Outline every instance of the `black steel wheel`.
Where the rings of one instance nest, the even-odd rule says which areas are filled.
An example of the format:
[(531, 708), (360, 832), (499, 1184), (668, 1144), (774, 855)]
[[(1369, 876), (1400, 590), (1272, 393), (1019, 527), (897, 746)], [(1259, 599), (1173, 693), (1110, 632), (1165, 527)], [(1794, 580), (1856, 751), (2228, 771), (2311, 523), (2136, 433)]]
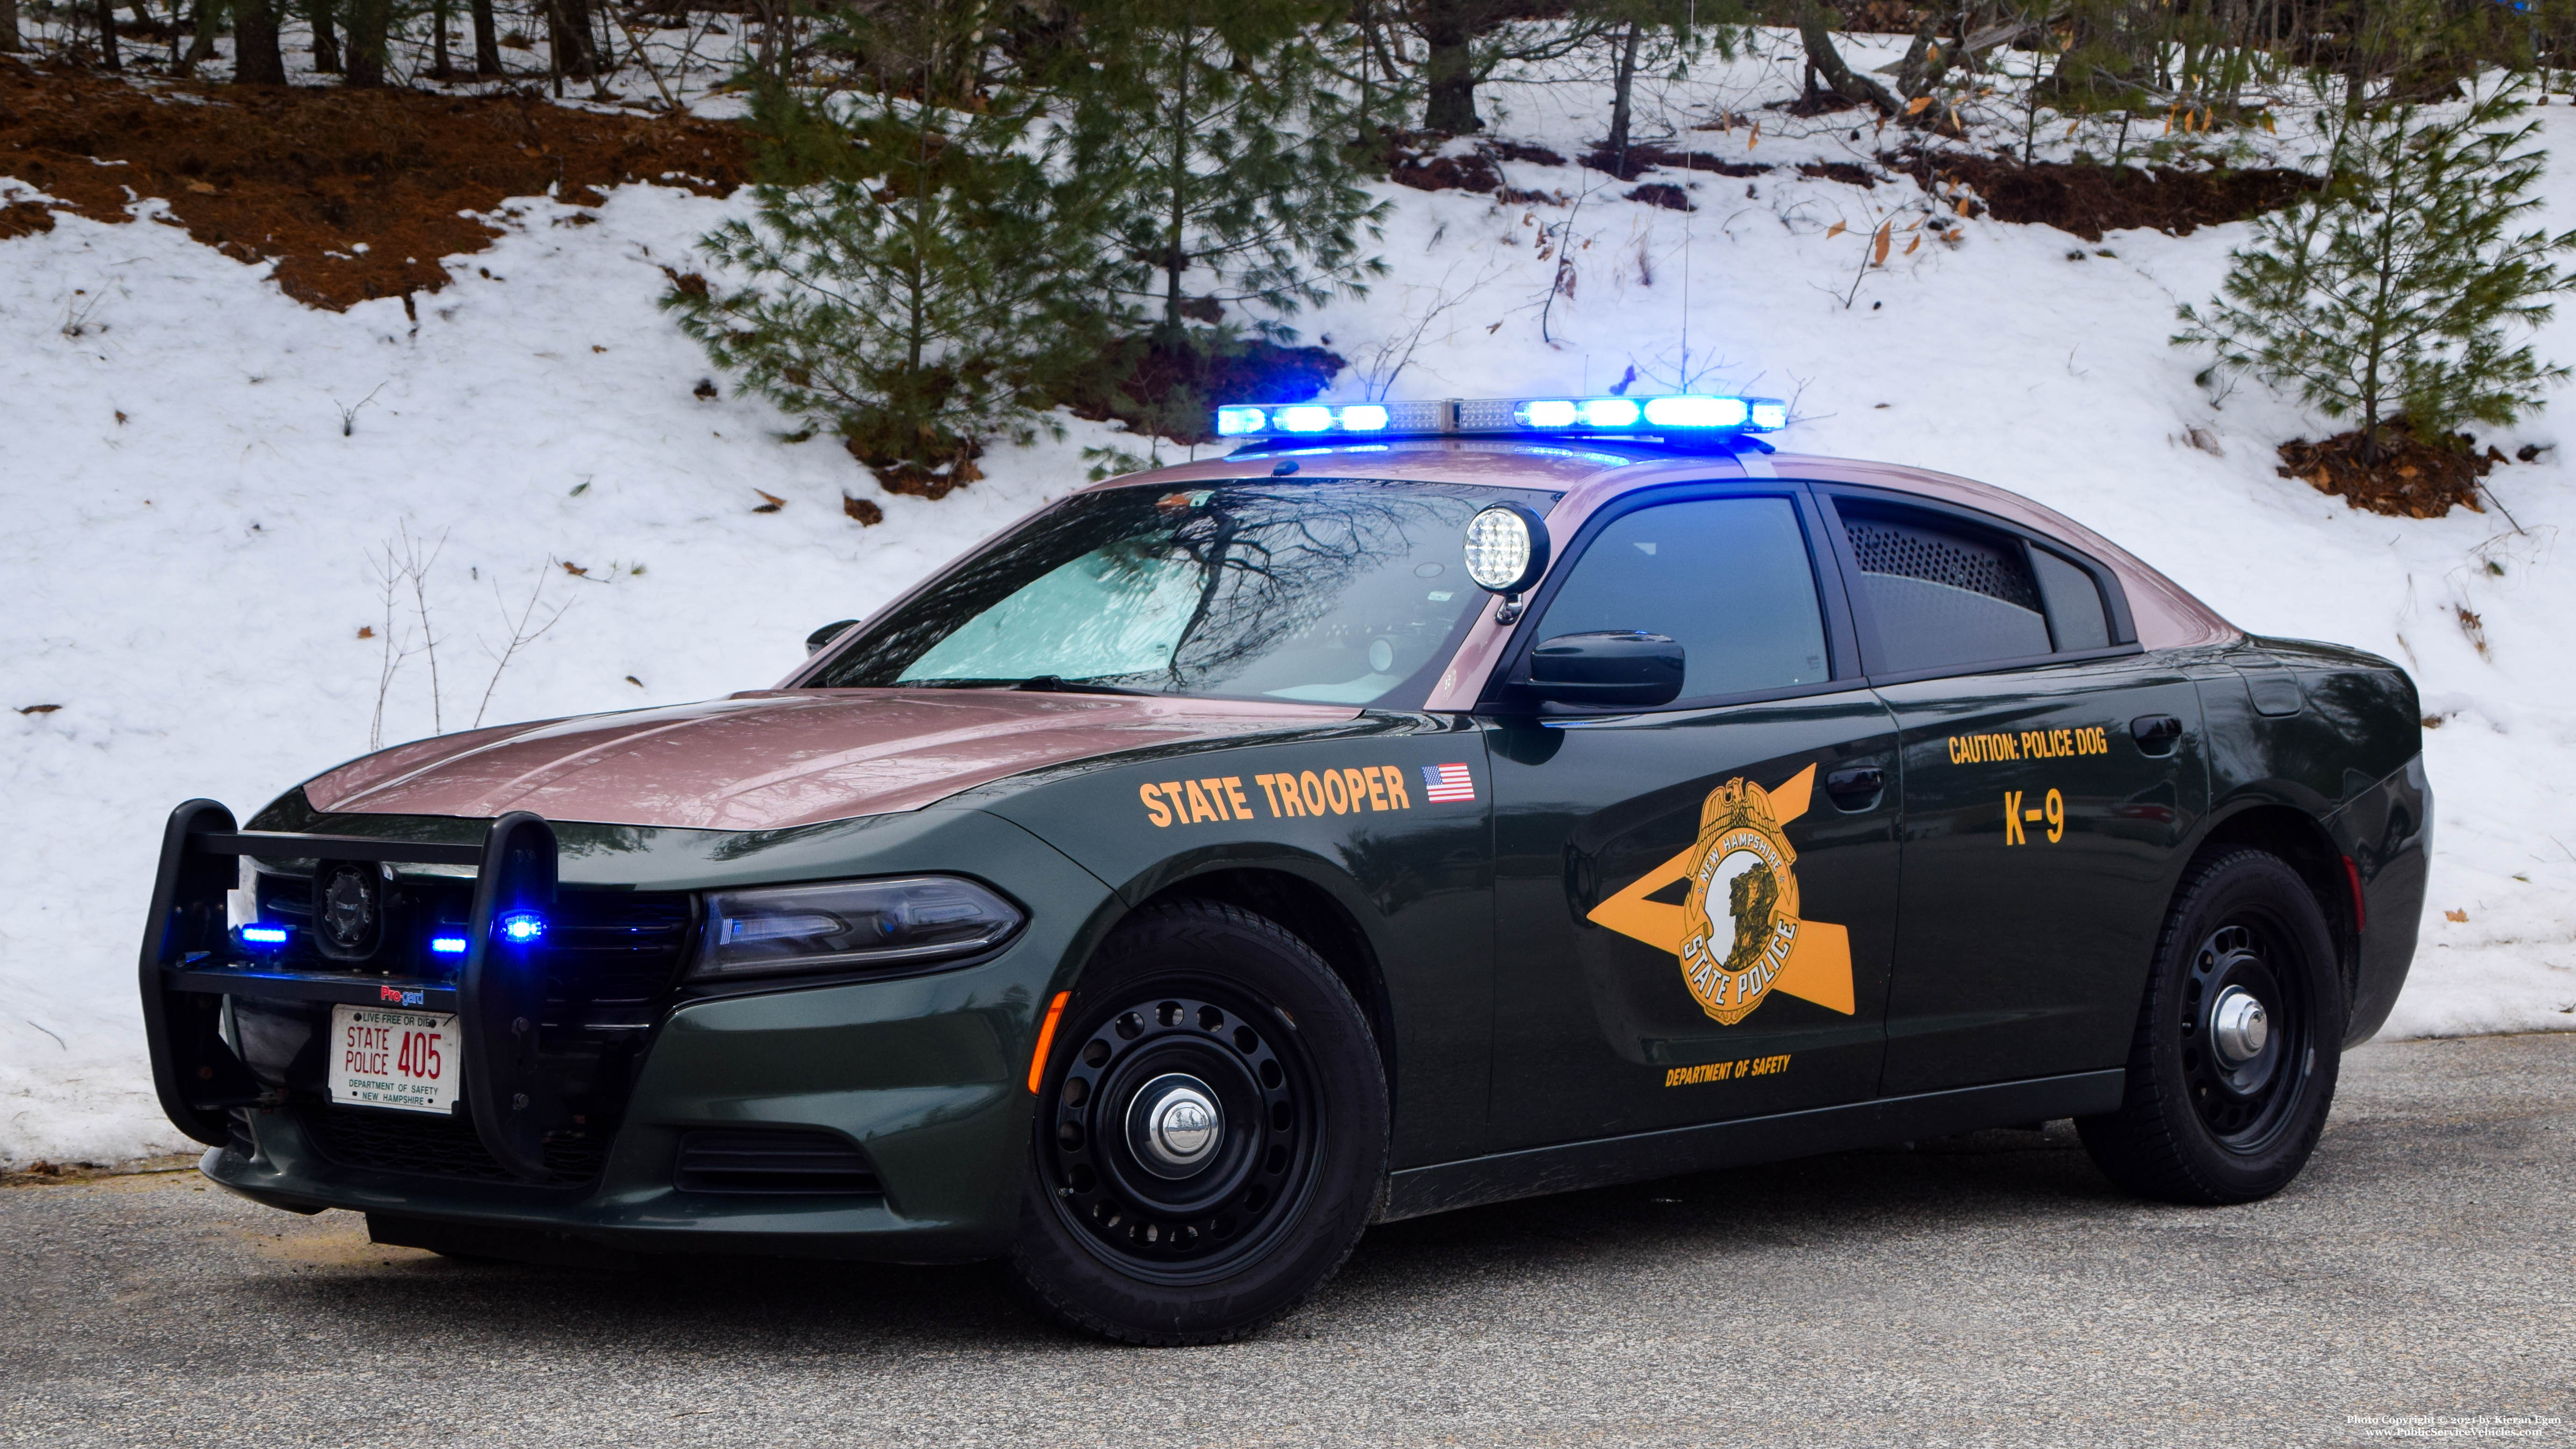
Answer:
[(2086, 1149), (2108, 1176), (2144, 1196), (2211, 1206), (2255, 1200), (2279, 1191), (2301, 1171), (2326, 1122), (2337, 1077), (2348, 1002), (2333, 942), (2315, 893), (2288, 863), (2266, 852), (2240, 848), (2196, 862), (2177, 895), (2153, 962), (2133, 1043), (2123, 1104), (2116, 1112), (2077, 1121)]
[(1184, 901), (1145, 910), (1115, 933), (1088, 968), (1057, 1031), (1037, 1106), (1028, 1204), (1010, 1270), (1025, 1295), (1054, 1317), (1092, 1333), (1141, 1344), (1206, 1343), (1244, 1336), (1289, 1310), (1340, 1265), (1373, 1208), (1384, 1179), (1387, 1121), (1383, 1076), (1365, 1018), (1340, 981), (1304, 942), (1268, 919), (1210, 901)]

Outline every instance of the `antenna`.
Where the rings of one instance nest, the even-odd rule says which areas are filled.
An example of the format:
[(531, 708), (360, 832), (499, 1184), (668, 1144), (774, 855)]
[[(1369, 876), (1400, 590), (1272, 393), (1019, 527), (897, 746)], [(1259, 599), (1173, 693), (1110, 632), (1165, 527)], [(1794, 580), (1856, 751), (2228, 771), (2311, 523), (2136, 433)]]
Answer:
[[(1694, 209), (1685, 194), (1684, 202), (1685, 239), (1681, 328), (1681, 354), (1676, 386), (1686, 392), (1690, 388), (1689, 351), (1689, 326), (1691, 314), (1691, 263), (1695, 245)], [(1686, 31), (1693, 40), (1696, 36), (1696, 0), (1690, 0), (1686, 14)], [(1685, 139), (1686, 170), (1696, 173), (1696, 153), (1688, 150), (1688, 143)]]

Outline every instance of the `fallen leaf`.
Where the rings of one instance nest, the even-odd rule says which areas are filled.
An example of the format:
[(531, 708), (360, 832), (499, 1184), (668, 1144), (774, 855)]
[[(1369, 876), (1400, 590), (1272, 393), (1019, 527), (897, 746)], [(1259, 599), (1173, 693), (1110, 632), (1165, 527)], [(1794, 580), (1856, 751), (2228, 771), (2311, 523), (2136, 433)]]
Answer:
[(590, 349), (595, 353), (605, 353), (608, 349), (604, 346), (593, 344)]
[(375, 632), (371, 626), (361, 626), (357, 632), (356, 637), (360, 639), (368, 639), (376, 637)]
[(573, 487), (568, 496), (580, 496), (586, 492), (591, 485), (587, 480)]
[(2455, 923), (2465, 923), (2468, 918), (2465, 909), (2451, 909), (2444, 912), (2445, 919)]
[(625, 681), (639, 688), (645, 687), (640, 679), (630, 674), (624, 677)]
[(1828, 230), (1826, 234), (1827, 239), (1831, 239), (1846, 230), (1846, 223), (1837, 220)]
[(1906, 107), (1905, 114), (1909, 116), (1916, 115), (1929, 107), (1932, 103), (1932, 98), (1928, 95), (1915, 98)]
[(115, 421), (120, 425), (125, 425), (128, 421), (128, 415), (120, 410), (114, 412)]
[(29, 706), (17, 708), (16, 712), (25, 715), (32, 715), (49, 714), (63, 708), (57, 704), (38, 704)]
[(859, 498), (844, 492), (844, 514), (865, 526), (873, 526), (883, 521), (884, 515), (881, 506), (870, 500)]
[(1909, 241), (1909, 245), (1905, 250), (1904, 255), (1910, 255), (1920, 246), (1922, 238), (1918, 233)]
[(706, 400), (713, 400), (720, 396), (719, 390), (711, 378), (702, 378), (693, 389), (694, 396)]
[(752, 509), (753, 513), (774, 513), (781, 510), (786, 500), (755, 487), (754, 491), (764, 500), (763, 504)]
[(1752, 125), (1748, 139), (1748, 151), (1759, 145), (1761, 122), (1757, 119)]
[(1962, 195), (1957, 201), (1955, 206), (1956, 214), (1961, 217), (1968, 217), (1971, 213), (1971, 200), (1967, 197)]
[(1882, 224), (1876, 235), (1873, 251), (1873, 265), (1883, 265), (1889, 255), (1892, 239), (1892, 221)]
[(204, 195), (217, 194), (218, 187), (201, 180), (192, 180), (187, 183), (186, 189), (192, 193)]
[(569, 574), (576, 576), (587, 576), (587, 568), (568, 561), (563, 561), (560, 566)]

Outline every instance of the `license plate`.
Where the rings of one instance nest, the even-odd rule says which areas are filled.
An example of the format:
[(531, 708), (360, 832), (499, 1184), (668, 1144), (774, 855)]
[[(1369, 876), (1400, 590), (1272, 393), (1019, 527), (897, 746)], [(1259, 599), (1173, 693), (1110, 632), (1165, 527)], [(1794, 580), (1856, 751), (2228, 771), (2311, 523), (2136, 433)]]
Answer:
[(332, 1016), (332, 1039), (327, 1080), (329, 1098), (336, 1103), (449, 1114), (458, 1100), (462, 1069), (462, 1045), (457, 1016), (336, 1004)]

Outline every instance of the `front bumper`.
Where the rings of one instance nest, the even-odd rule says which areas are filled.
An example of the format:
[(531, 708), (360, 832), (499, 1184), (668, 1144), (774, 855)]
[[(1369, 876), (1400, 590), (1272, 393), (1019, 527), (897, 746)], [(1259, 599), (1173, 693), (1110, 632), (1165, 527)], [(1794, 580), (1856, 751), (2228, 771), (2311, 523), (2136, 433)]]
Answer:
[[(914, 814), (900, 828), (850, 832), (837, 850), (811, 837), (770, 850), (758, 839), (711, 851), (704, 839), (670, 843), (685, 859), (598, 861), (567, 851), (565, 877), (611, 871), (659, 890), (932, 870), (977, 875), (1026, 905), (1030, 924), (999, 953), (969, 965), (904, 977), (800, 985), (788, 977), (763, 990), (676, 1002), (654, 1023), (596, 1175), (575, 1184), (539, 1184), (352, 1163), (312, 1128), (315, 1114), (368, 1110), (331, 1107), (293, 1084), (259, 1105), (232, 1108), (230, 1139), (207, 1153), (201, 1166), (211, 1180), (257, 1201), (299, 1212), (335, 1208), (478, 1229), (531, 1230), (633, 1252), (708, 1252), (940, 1262), (986, 1257), (1004, 1250), (1015, 1230), (1032, 1112), (1025, 1079), (1040, 1012), (1120, 910), (1107, 886), (1020, 828), (975, 810)], [(797, 1129), (854, 1143), (874, 1171), (876, 1192), (693, 1191), (678, 1180), (684, 1139), (714, 1129)]]

